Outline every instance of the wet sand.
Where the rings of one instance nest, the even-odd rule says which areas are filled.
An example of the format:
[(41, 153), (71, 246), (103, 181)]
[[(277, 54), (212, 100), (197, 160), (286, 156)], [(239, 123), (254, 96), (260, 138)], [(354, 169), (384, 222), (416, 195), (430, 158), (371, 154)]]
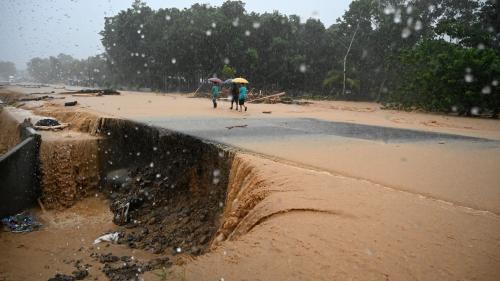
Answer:
[[(263, 141), (249, 138), (238, 143), (245, 151), (238, 153), (232, 173), (221, 230), (227, 240), (213, 244), (211, 252), (189, 260), (173, 268), (167, 280), (321, 280), (497, 280), (500, 275), (500, 231), (498, 173), (500, 154), (498, 144), (478, 145), (470, 143), (387, 143), (347, 138), (313, 138), (291, 138)], [(89, 97), (67, 97), (65, 101), (78, 100), (79, 106), (73, 109), (99, 115), (133, 119), (181, 117), (189, 116), (250, 118), (301, 117), (457, 134), (500, 140), (500, 121), (380, 110), (378, 105), (369, 103), (317, 102), (308, 106), (251, 104), (247, 113), (229, 112), (227, 103), (222, 102), (217, 110), (210, 108), (210, 100), (171, 95), (125, 93), (121, 96)], [(27, 255), (13, 246), (19, 241), (11, 235), (2, 233), (2, 252), (9, 251), (18, 256), (13, 261), (19, 262)], [(48, 112), (60, 110), (61, 99), (44, 103), (42, 108)], [(0, 259), (1, 268), (9, 268), (9, 273), (1, 273), (10, 278), (19, 265)], [(143, 276), (145, 280), (161, 280), (150, 271)], [(108, 224), (100, 224), (98, 229), (88, 235), (95, 236)], [(59, 251), (57, 265), (61, 258), (73, 253)], [(40, 258), (49, 256), (47, 250), (40, 250)], [(272, 111), (270, 117), (261, 111)], [(34, 269), (43, 264), (34, 262)], [(24, 275), (26, 280), (37, 280)]]
[(241, 195), (232, 205), (232, 212), (237, 212), (256, 192), (269, 194), (253, 208), (238, 225), (231, 238), (211, 253), (202, 256), (177, 271), (186, 270), (187, 280), (308, 280), (496, 280), (500, 274), (500, 269), (497, 265), (500, 261), (500, 218), (488, 212), (480, 212), (360, 180), (287, 165), (253, 156), (241, 155), (240, 160), (250, 164), (257, 172), (252, 176), (260, 179), (260, 185), (253, 190), (240, 191)]
[(129, 249), (123, 245), (117, 245), (105, 242), (93, 246), (94, 239), (118, 228), (112, 222), (112, 215), (109, 209), (108, 202), (103, 199), (103, 194), (97, 194), (81, 201), (71, 208), (61, 211), (54, 210), (43, 212), (37, 208), (32, 211), (43, 225), (40, 230), (21, 234), (5, 232), (0, 232), (0, 280), (12, 281), (35, 280), (47, 280), (57, 273), (71, 274), (75, 269), (74, 263), (79, 260), (84, 264), (90, 264), (89, 271), (90, 277), (85, 280), (108, 280), (99, 268), (103, 266), (89, 255), (93, 253), (105, 254), (111, 252), (116, 255), (132, 255), (141, 260), (147, 260), (156, 256), (144, 251)]

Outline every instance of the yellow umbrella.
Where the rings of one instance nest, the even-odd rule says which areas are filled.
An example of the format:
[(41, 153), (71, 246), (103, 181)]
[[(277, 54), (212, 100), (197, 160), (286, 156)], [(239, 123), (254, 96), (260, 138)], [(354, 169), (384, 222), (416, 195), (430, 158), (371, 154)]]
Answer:
[(238, 78), (232, 79), (232, 83), (237, 83), (246, 84), (250, 83), (245, 79), (240, 77)]

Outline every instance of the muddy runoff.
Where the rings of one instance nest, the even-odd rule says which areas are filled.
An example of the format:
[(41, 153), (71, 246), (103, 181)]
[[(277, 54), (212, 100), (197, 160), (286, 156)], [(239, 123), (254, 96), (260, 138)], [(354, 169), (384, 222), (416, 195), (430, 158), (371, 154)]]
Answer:
[(102, 190), (111, 200), (110, 207), (114, 215), (113, 221), (126, 229), (120, 235), (119, 243), (127, 244), (131, 248), (145, 249), (157, 254), (162, 253), (174, 254), (185, 253), (197, 255), (207, 252), (216, 238), (216, 234), (221, 222), (226, 199), (229, 174), (234, 154), (224, 147), (171, 131), (123, 120), (106, 118), (100, 121), (98, 133), (104, 137), (98, 141)]

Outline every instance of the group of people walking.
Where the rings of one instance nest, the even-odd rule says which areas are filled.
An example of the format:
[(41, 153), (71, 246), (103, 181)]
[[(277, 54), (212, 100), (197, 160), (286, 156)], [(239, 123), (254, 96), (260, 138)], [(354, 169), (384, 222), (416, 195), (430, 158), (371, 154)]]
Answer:
[[(240, 83), (242, 84), (236, 83), (232, 83), (231, 90), (231, 95), (230, 97), (231, 101), (231, 105), (230, 109), (233, 110), (233, 104), (236, 104), (235, 108), (238, 112), (238, 105), (240, 113), (243, 109), (247, 112), (247, 107), (245, 103), (247, 96), (248, 91), (244, 83)], [(217, 100), (219, 96), (221, 91), (219, 83), (212, 82), (213, 85), (211, 90), (212, 96), (213, 107), (217, 109)]]

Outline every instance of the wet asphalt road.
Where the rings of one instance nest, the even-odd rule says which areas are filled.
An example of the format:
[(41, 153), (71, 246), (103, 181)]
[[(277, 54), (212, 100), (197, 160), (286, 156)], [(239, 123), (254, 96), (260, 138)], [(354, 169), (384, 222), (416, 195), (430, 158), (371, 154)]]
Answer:
[[(283, 139), (295, 137), (320, 138), (325, 136), (368, 140), (389, 143), (424, 142), (428, 141), (435, 142), (484, 142), (490, 142), (492, 140), (458, 135), (411, 130), (338, 122), (327, 121), (310, 118), (145, 118), (136, 120), (155, 126), (165, 128), (212, 141), (224, 143), (234, 143), (240, 139), (251, 140), (264, 140)], [(228, 129), (232, 126), (246, 126)]]

